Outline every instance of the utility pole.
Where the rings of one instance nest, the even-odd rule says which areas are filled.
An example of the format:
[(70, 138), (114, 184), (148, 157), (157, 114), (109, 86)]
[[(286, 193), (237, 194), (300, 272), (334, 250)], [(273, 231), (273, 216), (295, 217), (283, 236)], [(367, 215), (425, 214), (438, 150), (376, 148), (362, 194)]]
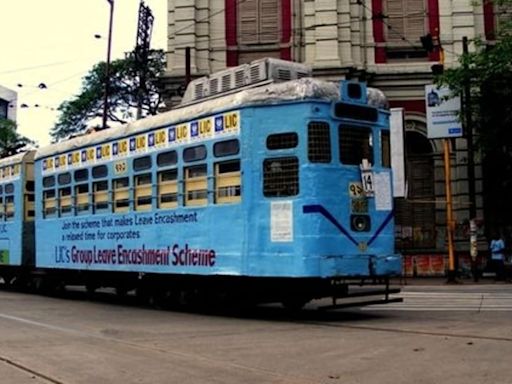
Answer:
[[(464, 82), (464, 89), (463, 100), (465, 120), (465, 132), (467, 140), (467, 146), (468, 158), (467, 162), (468, 170), (468, 188), (470, 204), (469, 211), (470, 220), (474, 220), (476, 217), (476, 208), (475, 185), (475, 173), (474, 156), (473, 133), (471, 98), (471, 80), (469, 74), (467, 73), (469, 69), (466, 63), (464, 65), (466, 74)], [(462, 40), (463, 46), (463, 54), (468, 55), (468, 39), (465, 35)]]
[[(467, 166), (469, 202), (470, 234), (470, 247), (471, 267), (473, 278), (476, 282), (478, 279), (477, 260), (478, 253), (477, 240), (477, 230), (476, 219), (477, 211), (476, 207), (475, 178), (474, 150), (473, 135), (472, 113), (471, 102), (471, 80), (467, 63), (465, 60), (464, 65), (465, 75), (463, 91), (464, 121), (464, 128), (467, 141), (467, 156), (468, 154)], [(462, 40), (463, 46), (463, 54), (465, 57), (468, 53), (468, 39), (465, 35)]]
[(108, 37), (107, 54), (107, 59), (105, 69), (105, 80), (104, 99), (103, 118), (102, 125), (102, 129), (106, 129), (107, 127), (108, 104), (109, 88), (110, 77), (109, 71), (111, 52), (112, 28), (113, 24), (114, 4), (114, 0), (107, 0), (110, 5), (109, 31)]
[(191, 51), (190, 47), (187, 46), (185, 49), (185, 88), (187, 87), (191, 80)]
[(150, 42), (154, 17), (150, 8), (141, 1), (139, 8), (138, 23), (137, 35), (135, 51), (135, 58), (139, 72), (139, 84), (137, 102), (137, 111), (136, 118), (139, 119), (142, 117), (142, 107), (144, 99), (146, 95), (146, 82), (148, 67), (148, 61)]

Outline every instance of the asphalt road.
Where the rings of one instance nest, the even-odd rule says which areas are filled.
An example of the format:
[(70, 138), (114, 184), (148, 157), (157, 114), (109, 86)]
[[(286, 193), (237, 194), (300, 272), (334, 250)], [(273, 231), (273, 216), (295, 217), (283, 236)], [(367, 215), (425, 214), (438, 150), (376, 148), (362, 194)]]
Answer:
[(99, 295), (95, 301), (88, 301), (78, 293), (59, 298), (0, 291), (0, 384), (152, 383), (245, 383), (363, 383), (367, 384), (476, 383), (512, 383), (511, 357), (512, 350), (512, 283), (471, 286), (404, 286), (404, 303), (323, 313), (314, 309), (316, 304), (293, 316), (275, 305), (242, 311), (219, 311), (215, 313), (181, 312), (148, 309), (113, 300), (110, 295)]

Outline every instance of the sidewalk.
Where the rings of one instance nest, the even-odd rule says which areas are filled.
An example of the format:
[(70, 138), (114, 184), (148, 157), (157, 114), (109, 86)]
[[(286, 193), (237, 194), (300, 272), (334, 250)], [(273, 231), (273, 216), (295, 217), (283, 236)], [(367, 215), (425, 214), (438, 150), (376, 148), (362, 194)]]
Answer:
[(511, 280), (505, 281), (496, 281), (494, 274), (484, 274), (484, 276), (479, 278), (476, 283), (471, 277), (466, 277), (458, 278), (455, 283), (449, 283), (447, 277), (409, 277), (395, 278), (391, 279), (391, 284), (396, 285), (426, 286), (432, 286), (453, 285), (457, 284), (466, 285), (493, 285), (512, 284)]

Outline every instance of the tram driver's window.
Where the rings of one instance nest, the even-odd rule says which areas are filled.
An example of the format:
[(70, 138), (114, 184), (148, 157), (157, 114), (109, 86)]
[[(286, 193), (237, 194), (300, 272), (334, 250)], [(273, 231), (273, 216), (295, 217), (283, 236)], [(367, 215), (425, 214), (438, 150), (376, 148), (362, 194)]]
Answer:
[(347, 165), (360, 165), (365, 158), (372, 166), (374, 163), (372, 133), (371, 129), (367, 127), (350, 126), (340, 125), (339, 128), (339, 150), (341, 163)]
[(278, 158), (273, 158), (264, 160), (263, 165), (263, 192), (265, 197), (281, 197), (294, 196), (299, 193), (299, 175), (298, 158), (294, 157), (282, 157)]

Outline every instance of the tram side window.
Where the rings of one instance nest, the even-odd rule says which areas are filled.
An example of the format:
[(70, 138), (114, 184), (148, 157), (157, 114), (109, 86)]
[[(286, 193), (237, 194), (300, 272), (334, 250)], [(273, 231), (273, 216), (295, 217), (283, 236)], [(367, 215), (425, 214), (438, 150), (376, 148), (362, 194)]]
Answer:
[(203, 160), (206, 158), (207, 154), (206, 146), (204, 145), (199, 145), (193, 147), (185, 148), (183, 152), (183, 160), (186, 162), (198, 161)]
[(134, 186), (135, 210), (139, 211), (143, 211), (150, 210), (152, 206), (152, 176), (150, 172), (146, 174), (138, 175), (134, 177)]
[(109, 201), (108, 180), (103, 180), (99, 181), (93, 183), (93, 199), (94, 213), (96, 213), (108, 210), (109, 206)]
[(241, 200), (241, 183), (240, 160), (234, 160), (230, 161), (215, 163), (215, 204), (236, 203)]
[(185, 205), (193, 206), (206, 205), (208, 200), (207, 179), (207, 165), (205, 164), (185, 168), (185, 186), (184, 184), (185, 192)]
[(5, 196), (5, 217), (6, 221), (11, 221), (14, 219), (15, 211), (14, 196), (12, 195), (7, 195), (9, 196)]
[(129, 210), (130, 202), (129, 197), (130, 199), (129, 192), (129, 178), (127, 177), (117, 179), (113, 180), (113, 192), (114, 212), (126, 212)]
[(140, 157), (133, 160), (133, 168), (135, 172), (150, 169), (152, 164), (150, 156), (143, 156), (145, 157)]
[(5, 209), (3, 196), (0, 196), (0, 221), (4, 221), (5, 217)]
[(177, 152), (173, 150), (172, 151), (168, 151), (158, 154), (157, 159), (157, 163), (158, 167), (165, 167), (175, 165), (177, 162)]
[(381, 131), (381, 158), (382, 166), (386, 168), (391, 168), (391, 159), (390, 138), (390, 131)]
[(311, 122), (308, 126), (308, 157), (311, 163), (331, 163), (331, 149), (330, 128), (328, 123), (322, 122)]
[(92, 168), (92, 177), (95, 179), (104, 178), (108, 176), (108, 169), (106, 165), (100, 165)]
[(236, 155), (239, 153), (240, 147), (239, 140), (237, 139), (230, 139), (232, 140), (227, 140), (215, 143), (213, 149), (215, 158), (216, 157), (223, 157), (227, 156)]
[(14, 184), (10, 183), (4, 185), (4, 193), (7, 195), (4, 197), (5, 211), (5, 220), (10, 221), (14, 219), (15, 211), (14, 196), (13, 196), (15, 188), (14, 189)]
[(158, 208), (175, 208), (178, 204), (178, 192), (177, 173), (177, 169), (168, 169), (170, 170), (165, 170), (158, 173)]
[(56, 194), (54, 189), (47, 189), (49, 190), (44, 190), (43, 195), (43, 207), (44, 217), (51, 217), (57, 214), (57, 205)]
[(33, 221), (35, 216), (35, 197), (33, 193), (30, 193), (25, 195), (25, 220), (28, 221)]
[(42, 183), (44, 188), (50, 188), (54, 186), (55, 184), (55, 177), (53, 176), (46, 176), (45, 178), (44, 176)]
[(59, 189), (59, 206), (61, 215), (66, 215), (72, 212), (72, 200), (71, 187), (66, 187), (64, 188)]
[(57, 177), (59, 186), (60, 185), (66, 185), (71, 183), (71, 174), (68, 172), (60, 174)]
[(352, 126), (339, 125), (339, 150), (341, 163), (347, 165), (360, 165), (363, 159), (367, 159), (370, 164), (374, 165), (373, 152), (371, 128)]
[(297, 133), (293, 132), (288, 132), (286, 133), (282, 133), (269, 135), (266, 141), (267, 149), (272, 150), (284, 149), (288, 149), (297, 147), (298, 143), (298, 137)]
[(33, 180), (27, 180), (25, 184), (25, 199), (24, 203), (25, 209), (25, 219), (26, 221), (30, 221), (34, 220), (35, 212), (35, 202), (34, 189), (35, 185)]
[(75, 182), (80, 182), (87, 181), (88, 179), (88, 169), (79, 169), (74, 172), (74, 178)]
[(294, 196), (299, 193), (299, 163), (297, 157), (282, 157), (278, 158), (272, 158), (264, 160), (263, 165), (263, 188), (264, 196), (269, 197), (279, 197)]
[(76, 210), (77, 214), (82, 213), (89, 210), (89, 185), (87, 184), (80, 184), (75, 186), (75, 188)]

